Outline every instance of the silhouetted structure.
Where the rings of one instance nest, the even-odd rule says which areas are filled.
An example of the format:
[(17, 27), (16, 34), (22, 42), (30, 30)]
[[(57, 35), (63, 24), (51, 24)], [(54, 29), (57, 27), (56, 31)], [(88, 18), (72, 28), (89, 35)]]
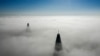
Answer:
[(28, 22), (27, 25), (26, 32), (31, 32), (30, 29), (30, 24)]
[(29, 23), (27, 23), (27, 27), (29, 27)]
[(61, 39), (59, 31), (58, 30), (57, 38), (56, 36), (55, 48), (53, 56), (64, 56), (63, 53), (63, 49)]
[(61, 40), (60, 33), (58, 33), (56, 39), (55, 46), (55, 50), (58, 51), (62, 50), (62, 44)]

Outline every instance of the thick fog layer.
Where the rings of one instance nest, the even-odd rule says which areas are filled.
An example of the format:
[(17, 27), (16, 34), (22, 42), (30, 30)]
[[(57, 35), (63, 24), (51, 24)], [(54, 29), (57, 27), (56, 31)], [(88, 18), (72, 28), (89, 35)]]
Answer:
[[(3, 17), (0, 17), (0, 56), (53, 56), (53, 55), (55, 52), (54, 48), (55, 46), (55, 42), (58, 31), (59, 29), (59, 34), (60, 32), (62, 42), (63, 50), (58, 53), (57, 52), (58, 56), (63, 56), (61, 55), (68, 56), (100, 56), (100, 16), (7, 16)], [(30, 23), (30, 28), (29, 26), (30, 31), (29, 32), (25, 31), (27, 30), (27, 23)]]

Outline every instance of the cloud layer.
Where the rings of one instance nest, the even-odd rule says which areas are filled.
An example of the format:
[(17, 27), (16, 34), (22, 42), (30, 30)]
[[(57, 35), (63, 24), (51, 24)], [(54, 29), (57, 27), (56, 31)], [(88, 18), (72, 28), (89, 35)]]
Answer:
[[(0, 56), (53, 56), (55, 41), (58, 29), (60, 30), (61, 37), (63, 46), (63, 54), (69, 56), (99, 56), (100, 54), (100, 36), (100, 22), (99, 16), (7, 16), (5, 17), (1, 17), (0, 22), (1, 20), (0, 27)], [(33, 32), (26, 32), (26, 23), (29, 22), (30, 24), (30, 30)]]

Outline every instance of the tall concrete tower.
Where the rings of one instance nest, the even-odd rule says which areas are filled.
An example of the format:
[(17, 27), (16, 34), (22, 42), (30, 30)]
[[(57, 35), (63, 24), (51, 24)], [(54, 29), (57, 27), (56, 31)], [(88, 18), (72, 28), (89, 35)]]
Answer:
[(60, 33), (58, 31), (55, 43), (54, 52), (53, 56), (64, 56), (63, 53), (62, 41), (61, 40)]
[(30, 28), (30, 24), (28, 22), (27, 25), (26, 32), (31, 32)]
[(56, 38), (55, 47), (56, 52), (57, 51), (61, 51), (62, 49), (62, 44), (61, 39), (59, 31)]
[(30, 26), (28, 22), (27, 25), (28, 28)]

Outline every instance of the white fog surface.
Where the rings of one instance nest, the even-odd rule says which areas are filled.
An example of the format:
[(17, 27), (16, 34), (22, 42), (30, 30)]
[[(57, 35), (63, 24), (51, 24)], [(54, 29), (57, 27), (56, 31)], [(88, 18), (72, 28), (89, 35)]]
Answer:
[[(4, 17), (0, 17), (0, 56), (53, 56), (54, 48), (55, 44), (56, 36), (59, 30), (61, 37), (63, 47), (63, 51), (62, 51), (64, 56), (100, 56), (100, 16), (6, 16)], [(26, 32), (27, 24), (28, 23), (30, 23), (30, 28), (31, 32)]]

